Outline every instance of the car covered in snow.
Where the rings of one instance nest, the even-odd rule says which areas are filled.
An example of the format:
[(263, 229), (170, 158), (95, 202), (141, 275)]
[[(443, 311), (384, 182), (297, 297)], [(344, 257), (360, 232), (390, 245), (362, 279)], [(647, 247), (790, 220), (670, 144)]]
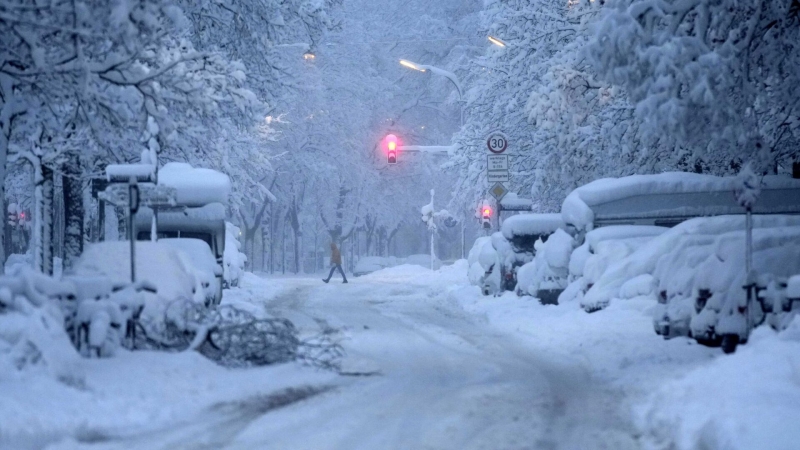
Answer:
[(179, 251), (179, 255), (183, 260), (185, 266), (191, 268), (197, 284), (196, 289), (202, 290), (204, 297), (204, 303), (209, 306), (214, 305), (219, 305), (222, 298), (222, 284), (221, 280), (222, 268), (216, 261), (207, 243), (199, 239), (187, 238), (168, 238), (157, 241), (161, 244), (173, 247)]
[[(199, 240), (205, 243), (219, 268), (219, 270), (214, 270), (216, 280), (211, 284), (223, 286), (223, 269), (226, 237), (225, 212), (223, 205), (218, 203), (213, 203), (201, 207), (176, 210), (159, 211), (157, 218), (157, 239), (190, 239)], [(135, 225), (137, 240), (142, 241), (151, 241), (152, 235), (153, 211), (149, 208), (141, 208), (136, 217)], [(221, 299), (222, 295), (221, 290), (215, 297), (214, 303), (218, 304)]]
[(512, 216), (503, 221), (501, 228), (501, 234), (504, 242), (499, 238), (494, 238), (496, 251), (498, 249), (501, 286), (504, 290), (513, 291), (517, 289), (519, 277), (519, 271), (524, 265), (533, 261), (539, 248), (555, 233), (566, 228), (560, 214), (526, 213)]
[[(146, 281), (155, 288), (144, 293), (145, 306), (143, 314), (150, 317), (161, 317), (166, 307), (172, 302), (179, 300), (190, 300), (200, 303), (205, 302), (205, 292), (199, 290), (194, 268), (190, 266), (177, 248), (158, 242), (145, 241), (136, 243), (135, 257), (136, 281)], [(130, 252), (130, 243), (126, 241), (111, 241), (89, 244), (73, 266), (65, 273), (65, 277), (78, 278), (103, 277), (110, 280), (111, 285), (125, 285), (131, 282)]]
[[(757, 273), (755, 290), (759, 292), (758, 301), (748, 306), (745, 288), (745, 218), (742, 214), (691, 219), (669, 229), (633, 226), (598, 228), (586, 234), (586, 242), (572, 253), (570, 275), (580, 275), (583, 279), (576, 278), (564, 294), (575, 288), (572, 298), (577, 298), (584, 309), (591, 312), (603, 308), (613, 300), (623, 300), (644, 296), (654, 299), (653, 322), (655, 332), (666, 337), (690, 336), (702, 344), (714, 346), (724, 344), (726, 335), (738, 343), (746, 340), (750, 328), (767, 320), (769, 314), (774, 314), (773, 321), (780, 322), (789, 305), (785, 295), (788, 277), (800, 271), (800, 216), (780, 215), (761, 215), (753, 217), (753, 266)], [(637, 229), (641, 231), (637, 236), (630, 234)], [(583, 269), (577, 269), (581, 260)]]
[[(539, 245), (548, 240), (549, 236), (558, 230), (564, 228), (564, 223), (559, 214), (537, 214), (527, 213), (512, 216), (505, 220), (501, 227), (501, 232), (494, 233), (491, 237), (477, 241), (471, 252), (471, 258), (480, 263), (483, 272), (478, 282), (484, 295), (496, 294), (503, 291), (514, 291), (517, 285), (517, 270), (534, 259)], [(470, 271), (475, 273), (474, 262), (470, 262)]]
[(538, 298), (542, 304), (556, 304), (558, 297), (567, 285), (570, 256), (573, 250), (575, 242), (573, 237), (562, 229), (558, 229), (545, 240), (536, 240), (533, 260), (524, 264), (517, 272), (516, 292), (520, 295), (528, 295)]

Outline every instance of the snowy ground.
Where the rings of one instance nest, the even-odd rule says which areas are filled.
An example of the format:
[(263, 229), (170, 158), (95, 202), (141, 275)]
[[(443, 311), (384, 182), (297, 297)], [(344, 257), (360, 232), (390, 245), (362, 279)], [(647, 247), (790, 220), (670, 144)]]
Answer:
[(623, 449), (645, 448), (708, 449), (797, 448), (800, 401), (800, 324), (779, 336), (762, 329), (732, 358), (683, 338), (664, 341), (653, 333), (648, 300), (617, 301), (603, 311), (588, 315), (576, 304), (548, 306), (509, 294), (499, 298), (483, 297), (466, 279), (466, 263), (433, 272), (416, 266), (401, 266), (353, 279), (346, 285), (335, 279), (327, 286), (315, 277), (261, 278), (247, 274), (240, 288), (226, 293), (225, 300), (260, 314), (285, 316), (309, 333), (326, 324), (340, 330), (346, 353), (341, 375), (292, 364), (247, 370), (229, 370), (218, 367), (197, 354), (125, 353), (108, 360), (85, 360), (85, 386), (69, 387), (46, 378), (0, 379), (0, 448), (100, 449), (255, 448), (296, 449)]

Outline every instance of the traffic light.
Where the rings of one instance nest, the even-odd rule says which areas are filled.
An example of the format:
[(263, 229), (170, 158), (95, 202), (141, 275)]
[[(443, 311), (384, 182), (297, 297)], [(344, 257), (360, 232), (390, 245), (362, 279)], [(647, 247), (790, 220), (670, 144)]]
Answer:
[(492, 211), (491, 207), (485, 205), (482, 209), (482, 220), (483, 228), (487, 229), (491, 228), (491, 219)]
[(398, 141), (396, 136), (392, 134), (388, 134), (385, 139), (385, 147), (387, 155), (388, 164), (396, 164), (397, 162)]

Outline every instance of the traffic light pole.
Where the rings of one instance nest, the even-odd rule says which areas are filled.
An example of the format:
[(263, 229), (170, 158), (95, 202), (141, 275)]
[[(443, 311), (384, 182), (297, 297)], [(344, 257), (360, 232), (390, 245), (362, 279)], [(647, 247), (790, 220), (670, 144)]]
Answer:
[(455, 145), (447, 146), (430, 146), (410, 145), (405, 146), (398, 146), (398, 150), (405, 152), (432, 153), (430, 154), (449, 154), (455, 151), (456, 147)]

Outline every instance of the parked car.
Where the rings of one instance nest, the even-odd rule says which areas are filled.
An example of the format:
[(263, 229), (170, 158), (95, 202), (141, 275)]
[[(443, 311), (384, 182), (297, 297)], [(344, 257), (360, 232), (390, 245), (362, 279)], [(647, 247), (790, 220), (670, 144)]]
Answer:
[[(158, 240), (167, 239), (194, 239), (203, 241), (209, 249), (220, 269), (215, 285), (224, 286), (223, 271), (226, 238), (225, 211), (223, 205), (218, 203), (212, 203), (202, 207), (192, 208), (185, 208), (178, 211), (160, 211), (158, 215), (158, 229), (157, 236)], [(135, 222), (137, 241), (148, 241), (152, 238), (151, 234), (153, 211), (148, 208), (141, 208)], [(214, 303), (218, 304), (222, 296), (221, 292)]]
[[(188, 265), (178, 249), (159, 242), (142, 241), (136, 243), (136, 281), (148, 281), (155, 289), (143, 293), (145, 304), (143, 315), (155, 318), (161, 317), (167, 305), (173, 301), (185, 299), (203, 302), (206, 293), (197, 290), (197, 283), (194, 269)], [(109, 241), (89, 244), (74, 265), (65, 273), (65, 277), (107, 277), (113, 285), (125, 285), (131, 282), (130, 253), (130, 244), (126, 241)]]
[(193, 270), (198, 289), (202, 289), (204, 293), (204, 303), (208, 306), (219, 305), (222, 298), (222, 286), (221, 277), (223, 270), (221, 266), (217, 263), (207, 243), (199, 239), (185, 238), (167, 238), (158, 240), (158, 242), (175, 248), (180, 251), (179, 256), (184, 259), (184, 264)]
[(485, 271), (482, 284), (482, 290), (485, 295), (493, 294), (503, 291), (514, 291), (517, 286), (519, 268), (532, 261), (536, 255), (537, 243), (544, 243), (556, 230), (566, 228), (560, 214), (518, 214), (508, 218), (503, 222), (500, 233), (492, 234), (491, 243), (497, 258), (484, 266)]

